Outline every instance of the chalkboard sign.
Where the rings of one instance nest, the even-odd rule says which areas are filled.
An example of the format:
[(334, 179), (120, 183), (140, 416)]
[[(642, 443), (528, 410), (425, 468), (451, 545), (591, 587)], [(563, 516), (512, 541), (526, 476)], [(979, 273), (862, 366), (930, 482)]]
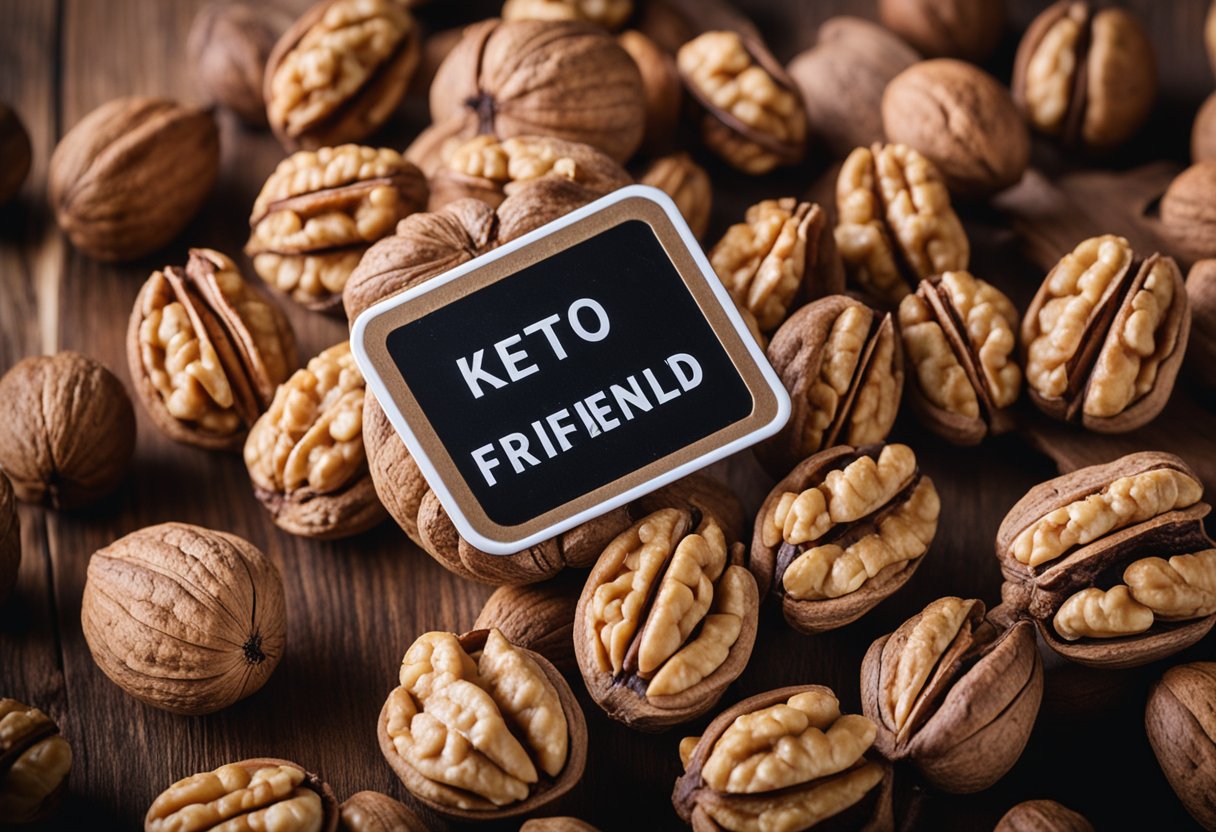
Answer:
[(461, 534), (478, 548), (497, 555), (519, 551), (776, 432), (788, 418), (789, 399), (668, 196), (653, 188), (631, 185), (462, 266), (368, 309), (354, 323), (351, 345), (367, 381)]

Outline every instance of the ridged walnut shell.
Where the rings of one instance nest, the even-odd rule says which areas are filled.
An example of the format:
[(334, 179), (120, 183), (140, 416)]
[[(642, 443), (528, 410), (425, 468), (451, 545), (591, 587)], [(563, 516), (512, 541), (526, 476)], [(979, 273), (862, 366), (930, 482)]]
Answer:
[(135, 448), (136, 424), (131, 401), (121, 382), (103, 365), (79, 353), (65, 351), (52, 356), (29, 357), (15, 364), (0, 380), (0, 469), (7, 475), (19, 500), (29, 503), (43, 503), (59, 509), (73, 509), (93, 503), (114, 490), (123, 479)]
[(1086, 467), (1035, 486), (1011, 508), (998, 529), (995, 551), (1005, 580), (1002, 590), (1003, 604), (989, 615), (1000, 623), (1019, 617), (1033, 620), (1045, 645), (1063, 657), (1086, 666), (1116, 669), (1134, 667), (1172, 655), (1204, 638), (1216, 623), (1216, 547), (1203, 530), (1203, 519), (1209, 512), (1197, 474), (1178, 457), (1162, 452), (1136, 452), (1109, 463)]
[(0, 607), (6, 602), (15, 588), (21, 560), (21, 534), (16, 497), (7, 476), (0, 472)]
[(429, 832), (429, 827), (409, 808), (400, 802), (386, 795), (372, 791), (359, 791), (341, 804), (339, 830), (343, 832)]
[(1206, 829), (1216, 829), (1216, 662), (1195, 662), (1171, 667), (1151, 689), (1145, 711), (1145, 726), (1150, 744), (1165, 776), (1176, 794), (1193, 818)]
[(537, 584), (498, 587), (487, 599), (473, 626), (474, 630), (498, 628), (512, 644), (534, 651), (545, 657), (564, 674), (577, 672), (572, 633), (577, 605), (584, 581), (581, 575), (566, 570), (553, 579)]
[(219, 140), (216, 122), (210, 113), (163, 99), (124, 97), (105, 103), (83, 118), (63, 137), (51, 157), (48, 176), (48, 195), (59, 225), (78, 249), (101, 261), (131, 261), (170, 242), (197, 213), (217, 177), (219, 166)]
[(599, 829), (591, 824), (574, 817), (564, 816), (557, 817), (536, 818), (525, 821), (520, 828), (520, 832), (599, 832)]
[(406, 156), (430, 176), (454, 146), (476, 135), (487, 134), (502, 140), (520, 135), (544, 135), (594, 146), (618, 161), (625, 161), (638, 149), (643, 137), (646, 105), (639, 70), (630, 55), (605, 31), (588, 23), (527, 21), (506, 22), (492, 19), (467, 27), (464, 36), (439, 67), (429, 92), (432, 126), (423, 132), (409, 149)]
[(1193, 258), (1216, 257), (1216, 210), (1212, 204), (1213, 194), (1216, 194), (1216, 159), (1197, 162), (1178, 175), (1170, 184), (1160, 202), (1160, 215), (1166, 233), (1182, 252)]
[(1192, 326), (1185, 359), (1188, 371), (1207, 391), (1216, 391), (1216, 260), (1208, 259), (1196, 262), (1189, 271), (1186, 282), (1186, 289), (1192, 312)]
[(941, 57), (958, 58), (977, 63), (983, 62), (993, 51), (999, 42), (1005, 18), (1004, 0), (879, 0), (879, 15), (882, 23), (927, 57), (936, 58)]
[(93, 658), (103, 672), (128, 694), (150, 705), (174, 713), (192, 715), (216, 712), (257, 691), (266, 682), (282, 655), (287, 634), (282, 582), (277, 567), (256, 547), (235, 535), (181, 523), (165, 523), (135, 531), (91, 555), (82, 601), (81, 624)]
[(59, 726), (40, 710), (9, 698), (0, 698), (0, 819), (17, 824), (26, 823), (43, 818), (52, 813), (66, 789), (73, 756), (70, 745), (59, 733)]
[(145, 815), (144, 832), (170, 832), (185, 828), (204, 828), (263, 829), (283, 832), (338, 832), (339, 804), (331, 788), (317, 775), (290, 761), (274, 758), (255, 758), (227, 764), (211, 772), (202, 772), (177, 781), (156, 798)]
[(1093, 826), (1080, 814), (1053, 800), (1040, 799), (1025, 801), (1014, 806), (1002, 816), (993, 832), (1093, 832)]
[(630, 55), (637, 65), (641, 75), (646, 109), (645, 126), (642, 149), (651, 154), (668, 150), (674, 139), (683, 103), (683, 86), (673, 57), (662, 49), (643, 33), (635, 30), (627, 30), (617, 36), (617, 41)]
[(206, 4), (195, 16), (186, 40), (186, 52), (197, 86), (208, 99), (232, 110), (247, 124), (254, 127), (266, 127), (267, 119), (263, 90), (263, 81), (266, 62), (278, 38), (291, 22), (288, 16), (268, 4), (253, 4), (220, 0)]

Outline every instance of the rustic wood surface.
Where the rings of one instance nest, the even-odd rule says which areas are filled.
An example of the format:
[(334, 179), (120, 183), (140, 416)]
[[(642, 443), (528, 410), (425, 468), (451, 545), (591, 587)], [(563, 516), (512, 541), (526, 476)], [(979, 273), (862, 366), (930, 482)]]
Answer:
[[(69, 792), (60, 814), (37, 829), (137, 829), (153, 796), (177, 778), (247, 756), (285, 756), (323, 774), (341, 798), (365, 788), (406, 797), (375, 745), (375, 721), (405, 647), (423, 630), (469, 628), (491, 588), (457, 579), (420, 551), (391, 523), (352, 539), (327, 544), (299, 540), (277, 530), (255, 500), (239, 456), (208, 453), (172, 443), (140, 411), (138, 448), (131, 473), (116, 495), (84, 512), (60, 513), (22, 507), (24, 557), (16, 596), (0, 610), (0, 693), (37, 705), (58, 720), (75, 753)], [(237, 255), (246, 234), (246, 213), (261, 183), (283, 154), (270, 135), (244, 130), (230, 114), (222, 113), (222, 179), (197, 220), (169, 247), (137, 263), (107, 267), (74, 252), (54, 227), (44, 200), (47, 162), (56, 139), (94, 107), (116, 96), (137, 93), (196, 98), (184, 59), (184, 37), (200, 0), (5, 0), (0, 3), (0, 97), (20, 113), (36, 150), (33, 170), (19, 201), (0, 210), (0, 371), (29, 354), (75, 348), (102, 361), (128, 383), (124, 346), (125, 323), (137, 290), (151, 268), (184, 261), (186, 247), (205, 244)], [(199, 718), (175, 717), (123, 695), (93, 664), (81, 632), (78, 610), (90, 553), (144, 525), (171, 519), (234, 531), (265, 550), (283, 571), (289, 616), (288, 652), (264, 690), (221, 713)], [(988, 830), (1008, 807), (1024, 799), (1053, 797), (1086, 814), (1100, 828), (1186, 829), (1193, 826), (1153, 761), (1141, 719), (1146, 686), (1162, 667), (1104, 675), (1049, 662), (1047, 698), (1026, 755), (1002, 782), (982, 794), (955, 798), (924, 789), (910, 770), (897, 774), (898, 809), (906, 828)], [(817, 638), (797, 636), (766, 609), (752, 662), (722, 704), (780, 685), (811, 682), (828, 684), (856, 711), (859, 661), (870, 642), (943, 593), (999, 600), (999, 576), (991, 544), (1002, 515), (1030, 485), (1055, 473), (1055, 465), (1014, 434), (965, 452), (940, 443), (902, 417), (893, 438), (912, 443), (943, 496), (942, 524), (927, 561), (903, 590), (855, 625)], [(1129, 184), (1139, 166), (1163, 156), (1184, 164), (1191, 116), (1214, 84), (1200, 41), (1206, 1), (1134, 0), (1161, 56), (1162, 100), (1152, 126), (1108, 164), (1132, 173), (1098, 174), (1100, 201), (1089, 180), (1061, 180), (1069, 161), (1039, 147), (1034, 160), (1043, 172), (991, 206), (963, 206), (975, 247), (974, 272), (1003, 286), (1023, 309), (1054, 250), (1085, 229), (1137, 234), (1154, 195)], [(668, 796), (678, 772), (678, 729), (659, 736), (638, 735), (605, 719), (573, 677), (592, 731), (586, 779), (561, 809), (611, 829), (677, 829)], [(875, 0), (741, 1), (783, 61), (812, 43), (818, 22), (841, 11), (875, 17)], [(710, 163), (716, 184), (713, 238), (755, 199), (807, 191), (829, 162), (819, 156), (802, 167), (753, 180)], [(1164, 420), (1136, 435), (1135, 442), (1160, 442), (1214, 460), (1212, 409), (1182, 392)], [(285, 304), (306, 356), (344, 337), (344, 324)], [(988, 68), (1007, 80), (1017, 35), (1046, 2), (1011, 0), (1008, 33)], [(1067, 466), (1114, 456), (1120, 445), (1079, 445), (1074, 434), (1036, 440)], [(401, 148), (423, 125), (424, 107), (416, 96), (377, 140)], [(767, 486), (754, 464), (743, 458), (717, 469), (737, 484), (753, 508)], [(1063, 228), (1035, 199), (1058, 187), (1102, 210), (1069, 212)], [(420, 15), (438, 29), (475, 13), (465, 3), (438, 3)], [(1187, 654), (1212, 658), (1216, 641), (1210, 637)]]

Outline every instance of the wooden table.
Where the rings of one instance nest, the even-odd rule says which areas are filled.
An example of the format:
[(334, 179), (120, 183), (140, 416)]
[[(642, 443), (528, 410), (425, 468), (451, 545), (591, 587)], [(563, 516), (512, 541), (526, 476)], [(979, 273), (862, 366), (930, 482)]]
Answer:
[[(491, 588), (457, 579), (412, 545), (392, 522), (351, 540), (316, 544), (278, 531), (254, 499), (240, 456), (209, 453), (176, 444), (159, 433), (141, 410), (137, 453), (129, 476), (115, 495), (86, 511), (62, 513), (22, 507), (24, 557), (16, 597), (0, 610), (0, 693), (40, 706), (58, 720), (75, 753), (68, 799), (48, 829), (135, 829), (155, 794), (180, 777), (248, 756), (284, 756), (322, 773), (341, 798), (366, 788), (406, 796), (375, 745), (375, 720), (406, 646), (423, 630), (469, 628)], [(237, 254), (246, 234), (245, 216), (260, 185), (283, 154), (269, 134), (246, 131), (222, 112), (223, 176), (199, 218), (168, 248), (137, 263), (107, 267), (71, 250), (48, 214), (45, 189), (48, 158), (57, 138), (99, 103), (130, 93), (194, 97), (182, 43), (199, 0), (5, 0), (0, 5), (0, 98), (16, 107), (32, 136), (36, 162), (19, 201), (0, 210), (0, 371), (27, 355), (74, 348), (102, 361), (129, 384), (123, 345), (127, 318), (137, 290), (152, 268), (183, 261), (187, 246), (206, 245)], [(152, 709), (126, 696), (93, 664), (81, 633), (79, 607), (90, 553), (134, 529), (170, 519), (233, 531), (265, 550), (283, 571), (289, 615), (288, 652), (263, 691), (216, 715), (187, 719)], [(1185, 829), (1192, 825), (1157, 768), (1144, 735), (1141, 718), (1145, 689), (1160, 667), (1111, 676), (1051, 664), (1044, 708), (1025, 756), (1000, 784), (979, 796), (949, 797), (924, 789), (910, 771), (899, 771), (899, 810), (907, 825), (925, 829), (988, 829), (1010, 805), (1027, 798), (1054, 797), (1085, 813), (1101, 828)], [(722, 704), (783, 684), (814, 682), (832, 686), (849, 709), (857, 710), (859, 660), (870, 642), (943, 593), (999, 599), (992, 540), (1003, 513), (1030, 485), (1055, 473), (1053, 464), (1012, 435), (964, 452), (928, 437), (904, 417), (893, 437), (913, 444), (942, 494), (942, 524), (930, 555), (908, 586), (861, 621), (837, 633), (799, 637), (766, 609), (752, 662)], [(584, 696), (591, 741), (586, 777), (565, 810), (609, 828), (677, 829), (668, 796), (679, 768), (676, 746), (684, 731), (642, 736), (611, 722)], [(1162, 58), (1161, 120), (1113, 163), (1125, 166), (1166, 154), (1184, 162), (1190, 115), (1213, 84), (1200, 39), (1206, 2), (1135, 0)], [(1021, 245), (999, 212), (970, 206), (964, 210), (975, 239), (977, 273), (1003, 285), (1023, 306), (1042, 271), (1016, 257)], [(873, 1), (744, 3), (784, 61), (812, 42), (817, 22), (842, 10), (875, 17)], [(802, 168), (752, 180), (711, 163), (717, 189), (712, 238), (757, 198), (805, 192), (828, 162), (817, 157)], [(284, 303), (307, 357), (344, 336), (345, 324)], [(1044, 2), (1012, 2), (1010, 32), (988, 68), (1007, 80), (1017, 36)], [(424, 109), (416, 99), (378, 140), (402, 148), (421, 127)], [(746, 459), (727, 469), (754, 508), (765, 486)], [(460, 4), (439, 4), (429, 17), (469, 12)], [(1187, 655), (1212, 657), (1211, 637)]]

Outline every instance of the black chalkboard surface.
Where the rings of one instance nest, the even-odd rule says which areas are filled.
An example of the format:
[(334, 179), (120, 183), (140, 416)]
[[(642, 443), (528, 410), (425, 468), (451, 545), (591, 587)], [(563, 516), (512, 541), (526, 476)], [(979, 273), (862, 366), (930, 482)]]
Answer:
[(729, 300), (665, 198), (638, 186), (618, 193), (400, 297), (374, 307), (357, 320), (353, 342), (368, 381), (463, 535), (487, 551), (510, 552), (621, 502), (779, 429), (789, 406), (785, 394), (729, 304)]

